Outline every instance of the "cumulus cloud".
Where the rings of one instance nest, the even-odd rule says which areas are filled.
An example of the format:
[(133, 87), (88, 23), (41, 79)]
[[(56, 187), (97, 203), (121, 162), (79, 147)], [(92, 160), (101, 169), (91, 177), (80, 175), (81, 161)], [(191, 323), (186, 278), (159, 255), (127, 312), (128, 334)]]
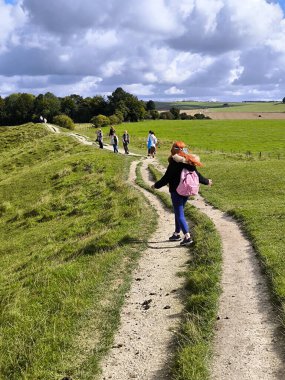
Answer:
[(182, 89), (179, 89), (175, 87), (177, 86), (173, 86), (163, 92), (167, 95), (178, 95), (178, 94), (180, 95), (185, 93), (186, 92)]
[(16, 35), (16, 31), (25, 23), (26, 18), (24, 13), (22, 9), (19, 4), (15, 6), (11, 4), (7, 4), (4, 0), (0, 0), (0, 13), (1, 17), (0, 28), (0, 54), (4, 52), (8, 49), (8, 44), (9, 42), (16, 46), (18, 39)]
[(0, 95), (5, 96), (16, 91), (37, 93), (50, 91), (61, 97), (76, 92), (84, 97), (99, 94), (108, 94), (120, 86), (141, 98), (150, 99), (216, 99), (220, 100), (283, 99), (285, 91), (285, 46), (283, 41), (285, 30), (284, 11), (277, 0), (249, 0), (245, 2), (238, 0), (144, 0), (137, 2), (130, 0), (72, 0), (50, 0), (46, 2), (35, 0), (16, 0), (13, 5), (0, 0), (0, 74), (1, 78)]

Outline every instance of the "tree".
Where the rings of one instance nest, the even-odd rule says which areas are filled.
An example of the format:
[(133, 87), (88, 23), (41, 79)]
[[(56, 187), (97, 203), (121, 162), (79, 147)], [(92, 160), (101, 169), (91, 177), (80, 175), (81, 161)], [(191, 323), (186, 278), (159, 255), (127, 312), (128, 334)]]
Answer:
[(101, 114), (105, 114), (105, 116), (108, 112), (108, 108), (107, 110), (108, 103), (104, 98), (103, 96), (96, 95), (98, 96), (93, 97), (90, 102), (92, 116), (93, 115), (95, 116)]
[(122, 113), (125, 121), (135, 121), (142, 120), (146, 116), (146, 112), (145, 103), (141, 101), (135, 96), (131, 94), (126, 92), (120, 87), (111, 94), (113, 95), (108, 96), (109, 103), (109, 107), (112, 114), (116, 114), (118, 111)]
[(284, 104), (285, 102), (285, 96), (282, 101)]
[(49, 92), (47, 92), (47, 93), (43, 95), (43, 94), (38, 95), (35, 100), (35, 113), (38, 117), (42, 116), (48, 120), (52, 120), (54, 116), (59, 115), (60, 113), (61, 107), (61, 103), (59, 98), (58, 98), (53, 94)]
[(74, 122), (73, 121), (69, 116), (65, 115), (58, 115), (53, 118), (53, 123), (63, 128), (68, 128), (66, 129), (74, 130), (75, 128)]
[(75, 119), (76, 113), (77, 113), (78, 105), (76, 104), (76, 100), (71, 96), (67, 96), (61, 99), (61, 112), (66, 115), (73, 119)]
[(32, 120), (33, 113), (34, 109), (34, 99), (35, 99), (34, 95), (25, 93), (14, 93), (5, 98), (5, 115), (7, 124), (12, 125), (16, 125), (20, 124), (25, 123)]
[(176, 108), (177, 107), (172, 107), (169, 112), (171, 112), (173, 116), (174, 119), (180, 119), (180, 109)]
[(155, 102), (151, 100), (150, 99), (147, 103), (146, 101), (146, 110), (149, 111), (155, 110), (156, 108)]
[(4, 125), (6, 120), (5, 102), (5, 101), (0, 95), (0, 125)]

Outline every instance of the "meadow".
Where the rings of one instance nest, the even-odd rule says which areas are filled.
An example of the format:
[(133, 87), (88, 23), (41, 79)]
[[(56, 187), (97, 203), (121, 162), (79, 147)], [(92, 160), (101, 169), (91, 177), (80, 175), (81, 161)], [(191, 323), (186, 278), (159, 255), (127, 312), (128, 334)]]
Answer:
[[(145, 152), (147, 134), (149, 130), (153, 130), (159, 140), (158, 151), (166, 152), (173, 141), (181, 139), (187, 144), (190, 150), (211, 153), (216, 152), (223, 153), (247, 155), (252, 155), (256, 157), (284, 157), (285, 149), (285, 138), (284, 131), (285, 121), (275, 120), (218, 120), (183, 120), (173, 121), (158, 120), (156, 121), (147, 121), (136, 123), (125, 123), (116, 127), (117, 133), (120, 137), (126, 128), (131, 134), (131, 147), (136, 152)], [(91, 124), (77, 124), (76, 130), (81, 133), (86, 135), (95, 140), (95, 129), (91, 127)], [(109, 128), (103, 129), (104, 141), (109, 142)]]

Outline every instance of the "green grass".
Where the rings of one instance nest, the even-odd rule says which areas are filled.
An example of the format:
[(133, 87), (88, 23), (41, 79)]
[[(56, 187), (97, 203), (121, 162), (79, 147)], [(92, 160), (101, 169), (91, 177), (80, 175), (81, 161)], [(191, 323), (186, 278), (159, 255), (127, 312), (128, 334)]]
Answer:
[(4, 148), (1, 155), (0, 198), (0, 238), (1, 254), (0, 295), (1, 310), (0, 315), (0, 378), (14, 380), (59, 379), (68, 375), (74, 378), (92, 379), (99, 370), (99, 361), (110, 345), (119, 319), (119, 313), (130, 279), (130, 274), (144, 245), (134, 245), (133, 241), (147, 237), (150, 232), (147, 221), (150, 217), (151, 210), (146, 206), (143, 198), (126, 183), (131, 157), (113, 155), (109, 152), (83, 146), (73, 139), (48, 133), (39, 124), (1, 129), (1, 143)]
[[(209, 378), (209, 364), (211, 359), (212, 349), (212, 341), (217, 313), (220, 290), (221, 258), (221, 245), (220, 238), (212, 222), (203, 214), (187, 203), (185, 210), (186, 217), (191, 225), (191, 230), (195, 240), (195, 245), (189, 249), (193, 257), (189, 262), (185, 274), (186, 282), (183, 301), (185, 306), (179, 331), (176, 335), (176, 352), (172, 366), (172, 376), (173, 380), (205, 380)], [(141, 176), (138, 169), (137, 177), (138, 177), (137, 183), (146, 189), (155, 193), (168, 207), (172, 209), (170, 198), (167, 194), (153, 190), (143, 183)], [(162, 175), (151, 164), (149, 168), (153, 176), (154, 180), (158, 180)]]
[[(156, 106), (158, 110), (168, 110), (173, 107), (179, 108), (183, 113), (183, 110), (207, 109), (208, 111), (215, 112), (285, 112), (285, 104), (281, 102), (196, 102), (190, 101), (180, 102), (157, 102)], [(225, 107), (224, 104), (229, 105)]]
[[(126, 128), (129, 132), (131, 137), (130, 150), (143, 153), (146, 152), (146, 143), (147, 135), (149, 130), (154, 130), (159, 141), (158, 148), (158, 153), (169, 151), (173, 141), (181, 140), (188, 144), (189, 148), (196, 151), (207, 151), (214, 152), (216, 151), (230, 153), (251, 154), (257, 157), (262, 156), (278, 157), (280, 156), (284, 157), (285, 135), (285, 120), (231, 120), (218, 121), (216, 120), (191, 120), (169, 121), (160, 120), (156, 121), (145, 121), (137, 123), (125, 123), (117, 126), (116, 129), (119, 137)], [(77, 131), (89, 136), (94, 135), (94, 129), (85, 124), (76, 126)], [(104, 135), (107, 136), (109, 130), (106, 126), (103, 130)]]
[(207, 199), (214, 205), (232, 215), (239, 221), (241, 226), (251, 241), (255, 249), (258, 253), (266, 271), (274, 295), (283, 311), (282, 315), (284, 326), (285, 324), (285, 265), (284, 261), (285, 249), (285, 239), (284, 235), (285, 227), (285, 207), (284, 203), (285, 195), (285, 169), (284, 160), (268, 159), (269, 160), (237, 159), (228, 157), (224, 159), (220, 156), (211, 155), (207, 159), (207, 172), (211, 174), (215, 184), (212, 190), (207, 193)]

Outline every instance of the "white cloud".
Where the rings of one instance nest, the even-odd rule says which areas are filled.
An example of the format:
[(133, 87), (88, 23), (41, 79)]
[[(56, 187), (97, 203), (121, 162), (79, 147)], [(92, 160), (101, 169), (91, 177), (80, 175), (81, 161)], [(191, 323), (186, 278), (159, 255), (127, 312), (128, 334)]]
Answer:
[(164, 91), (165, 94), (170, 95), (178, 95), (185, 94), (185, 91), (183, 89), (179, 89), (174, 86), (171, 87)]
[(11, 4), (6, 4), (4, 0), (0, 0), (0, 13), (1, 17), (0, 28), (0, 53), (4, 51), (8, 48), (8, 44), (9, 40), (16, 44), (17, 44), (17, 39), (14, 33), (16, 29), (20, 28), (25, 24), (26, 18), (24, 13), (19, 5), (12, 6)]
[[(19, 0), (14, 6), (0, 0), (0, 70), (1, 80), (0, 95), (4, 96), (10, 91), (43, 92), (50, 91), (61, 96), (77, 91), (83, 96), (110, 93), (120, 86), (138, 96), (158, 99), (169, 95), (193, 99), (197, 98), (229, 100), (241, 100), (250, 96), (254, 99), (268, 97), (270, 93), (278, 98), (283, 98), (285, 93), (285, 46), (284, 42), (285, 26), (284, 13), (278, 4), (264, 0), (250, 0), (243, 2), (236, 0), (145, 0), (138, 2), (131, 0), (83, 0), (60, 0), (39, 1), (35, 0)], [(28, 78), (35, 78), (34, 85)]]
[(153, 95), (154, 91), (153, 90), (153, 86), (151, 85), (145, 85), (138, 83), (134, 83), (130, 85), (123, 85), (124, 90), (131, 93), (136, 94), (139, 96), (148, 96)]

